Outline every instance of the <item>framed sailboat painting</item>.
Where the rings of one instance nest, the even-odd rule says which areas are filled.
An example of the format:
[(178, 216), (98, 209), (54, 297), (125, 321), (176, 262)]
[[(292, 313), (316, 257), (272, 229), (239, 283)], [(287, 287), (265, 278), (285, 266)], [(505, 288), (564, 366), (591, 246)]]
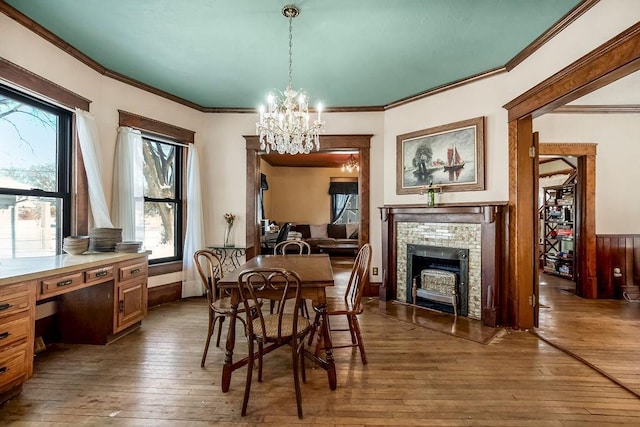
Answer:
[(430, 185), (443, 192), (485, 190), (484, 169), (484, 116), (462, 121), (413, 132), (397, 136), (397, 161), (396, 194), (425, 193)]

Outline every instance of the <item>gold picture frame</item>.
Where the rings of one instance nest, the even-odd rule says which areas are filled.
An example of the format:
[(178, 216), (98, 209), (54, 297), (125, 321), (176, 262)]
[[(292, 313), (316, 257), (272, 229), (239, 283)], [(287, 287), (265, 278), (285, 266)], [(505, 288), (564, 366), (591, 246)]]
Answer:
[(484, 163), (484, 116), (417, 131), (397, 136), (397, 148), (396, 153), (397, 159), (396, 194), (416, 194), (423, 193), (425, 188), (431, 185), (444, 192), (485, 190)]

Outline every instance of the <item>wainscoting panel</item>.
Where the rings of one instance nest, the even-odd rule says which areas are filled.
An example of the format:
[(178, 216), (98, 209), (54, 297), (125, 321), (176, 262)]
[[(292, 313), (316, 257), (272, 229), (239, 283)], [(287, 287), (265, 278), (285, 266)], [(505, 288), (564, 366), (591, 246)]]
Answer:
[(598, 292), (598, 298), (622, 298), (622, 292), (629, 286), (640, 286), (640, 235), (635, 234), (633, 235), (597, 235), (596, 242), (597, 266)]

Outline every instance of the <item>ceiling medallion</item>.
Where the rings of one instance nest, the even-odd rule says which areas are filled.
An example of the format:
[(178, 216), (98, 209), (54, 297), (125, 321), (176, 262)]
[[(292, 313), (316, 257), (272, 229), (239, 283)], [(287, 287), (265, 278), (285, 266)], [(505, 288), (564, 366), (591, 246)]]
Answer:
[(324, 132), (325, 124), (321, 119), (321, 112), (322, 108), (320, 104), (316, 107), (318, 117), (310, 123), (310, 118), (308, 110), (308, 99), (302, 90), (297, 91), (292, 88), (292, 20), (300, 14), (299, 9), (293, 5), (288, 5), (283, 8), (282, 13), (289, 21), (289, 65), (288, 86), (280, 97), (269, 94), (267, 98), (267, 108), (261, 106), (259, 111), (260, 115), (259, 121), (256, 125), (256, 131), (259, 136), (260, 148), (268, 153), (272, 150), (282, 154), (310, 153), (313, 148), (319, 150), (319, 134)]

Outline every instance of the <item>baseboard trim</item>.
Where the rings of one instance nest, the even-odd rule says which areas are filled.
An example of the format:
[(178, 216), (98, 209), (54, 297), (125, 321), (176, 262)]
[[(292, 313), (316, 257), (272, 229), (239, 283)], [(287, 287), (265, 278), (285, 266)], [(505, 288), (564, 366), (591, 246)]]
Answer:
[(151, 307), (170, 302), (178, 300), (182, 298), (182, 282), (176, 282), (172, 283), (153, 287), (148, 289), (148, 307)]
[(381, 284), (380, 282), (372, 283), (370, 281), (364, 289), (363, 296), (370, 297), (378, 297), (379, 295), (379, 289)]

